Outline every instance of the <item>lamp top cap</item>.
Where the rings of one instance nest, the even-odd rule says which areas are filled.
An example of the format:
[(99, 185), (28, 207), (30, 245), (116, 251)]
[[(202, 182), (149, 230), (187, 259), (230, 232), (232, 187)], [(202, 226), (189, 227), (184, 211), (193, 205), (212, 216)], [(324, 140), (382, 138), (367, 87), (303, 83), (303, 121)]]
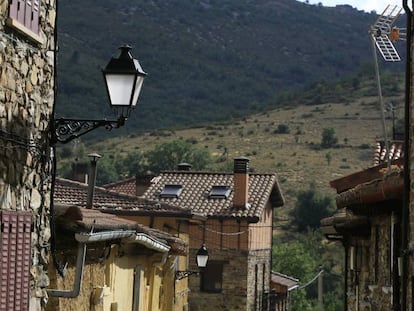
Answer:
[(138, 60), (133, 58), (132, 54), (130, 53), (131, 49), (132, 49), (130, 45), (125, 44), (118, 48), (122, 51), (121, 52), (118, 58), (112, 57), (110, 61), (107, 65), (105, 69), (103, 70), (104, 74), (110, 73), (121, 74), (136, 74), (142, 76), (148, 75), (143, 70)]
[(203, 256), (208, 255), (208, 251), (205, 245), (206, 244), (202, 244), (202, 245), (198, 251), (196, 255), (198, 256), (199, 255)]

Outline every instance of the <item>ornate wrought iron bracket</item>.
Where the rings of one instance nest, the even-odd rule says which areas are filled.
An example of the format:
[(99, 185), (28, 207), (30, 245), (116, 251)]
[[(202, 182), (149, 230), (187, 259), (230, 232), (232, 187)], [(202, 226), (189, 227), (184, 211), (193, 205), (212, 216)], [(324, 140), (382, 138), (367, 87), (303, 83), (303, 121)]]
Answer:
[(127, 118), (122, 116), (116, 120), (90, 120), (68, 119), (61, 118), (55, 119), (54, 124), (54, 128), (52, 132), (52, 145), (55, 145), (57, 143), (61, 143), (65, 144), (99, 127), (104, 127), (108, 130), (112, 130), (114, 128), (118, 128), (124, 125)]
[(198, 271), (176, 271), (175, 278), (175, 280), (180, 280), (184, 278), (189, 277), (189, 275), (195, 274), (199, 275), (201, 273)]

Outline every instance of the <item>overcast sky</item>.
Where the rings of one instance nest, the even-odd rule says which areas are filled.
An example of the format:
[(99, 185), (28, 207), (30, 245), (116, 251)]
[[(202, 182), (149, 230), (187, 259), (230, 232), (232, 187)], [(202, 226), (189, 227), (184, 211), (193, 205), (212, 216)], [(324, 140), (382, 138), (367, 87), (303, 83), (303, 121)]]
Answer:
[[(379, 14), (383, 12), (387, 5), (397, 5), (402, 8), (403, 0), (364, 0), (366, 1), (358, 0), (309, 0), (309, 3), (316, 4), (321, 3), (325, 6), (335, 6), (338, 4), (348, 4), (359, 9), (359, 10), (363, 10), (367, 12), (374, 10)], [(411, 1), (409, 0), (407, 2), (411, 8)], [(305, 2), (304, 0), (301, 2)]]

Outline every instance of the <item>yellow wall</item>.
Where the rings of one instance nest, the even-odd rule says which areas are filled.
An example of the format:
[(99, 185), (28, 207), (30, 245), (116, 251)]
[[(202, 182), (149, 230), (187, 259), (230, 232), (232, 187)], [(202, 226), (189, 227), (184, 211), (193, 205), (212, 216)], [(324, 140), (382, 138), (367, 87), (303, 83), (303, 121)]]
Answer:
[[(183, 310), (183, 305), (187, 303), (186, 299), (175, 297), (175, 271), (174, 264), (176, 256), (170, 256), (157, 252), (151, 251), (137, 244), (130, 244), (112, 245), (109, 257), (99, 263), (99, 258), (103, 259), (102, 254), (108, 254), (108, 249), (105, 250), (104, 246), (88, 245), (87, 260), (84, 269), (81, 292), (79, 296), (73, 299), (63, 298), (50, 298), (45, 311), (115, 311), (132, 310), (134, 288), (135, 268), (139, 265), (139, 307), (135, 310), (144, 311), (174, 311)], [(75, 267), (76, 257), (72, 251), (66, 276), (62, 278), (56, 275), (56, 271), (52, 266), (49, 273), (51, 279), (51, 288), (72, 290), (76, 271)], [(92, 298), (102, 292), (102, 300), (96, 300), (95, 305)]]
[[(187, 304), (188, 306), (188, 277), (179, 281), (175, 281), (175, 271), (182, 270), (188, 270), (189, 265), (187, 256), (181, 256), (171, 255), (168, 259), (163, 269), (145, 273), (146, 280), (153, 280), (154, 284), (157, 289), (152, 292), (152, 306), (149, 303), (142, 307), (148, 308), (143, 310), (182, 311)], [(132, 220), (144, 225), (163, 231), (183, 240), (184, 242), (189, 243), (189, 235), (188, 233), (189, 227), (186, 220), (170, 217), (153, 217), (155, 218), (140, 216), (121, 216), (127, 219)], [(159, 299), (158, 297), (162, 297), (162, 301), (158, 305)], [(149, 295), (151, 294), (146, 292), (142, 294)], [(147, 309), (152, 307), (155, 309)]]

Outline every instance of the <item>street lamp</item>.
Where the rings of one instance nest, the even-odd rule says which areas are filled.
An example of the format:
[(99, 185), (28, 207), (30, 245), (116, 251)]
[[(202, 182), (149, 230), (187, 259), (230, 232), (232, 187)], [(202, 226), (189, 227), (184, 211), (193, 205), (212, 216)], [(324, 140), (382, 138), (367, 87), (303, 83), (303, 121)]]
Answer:
[(99, 127), (104, 127), (109, 130), (123, 126), (129, 116), (132, 109), (136, 106), (138, 99), (146, 73), (143, 70), (138, 60), (133, 58), (130, 52), (132, 47), (125, 45), (120, 47), (121, 52), (118, 58), (112, 57), (105, 69), (102, 70), (109, 100), (110, 106), (117, 116), (117, 120), (95, 120), (75, 119), (59, 118), (54, 120), (52, 134), (52, 145), (59, 143), (66, 143)]
[(203, 244), (196, 254), (196, 262), (199, 270), (197, 271), (176, 271), (176, 274), (175, 278), (176, 280), (180, 280), (189, 276), (190, 275), (194, 274), (198, 274), (203, 271), (207, 264), (208, 259), (209, 255), (207, 249), (204, 244)]

